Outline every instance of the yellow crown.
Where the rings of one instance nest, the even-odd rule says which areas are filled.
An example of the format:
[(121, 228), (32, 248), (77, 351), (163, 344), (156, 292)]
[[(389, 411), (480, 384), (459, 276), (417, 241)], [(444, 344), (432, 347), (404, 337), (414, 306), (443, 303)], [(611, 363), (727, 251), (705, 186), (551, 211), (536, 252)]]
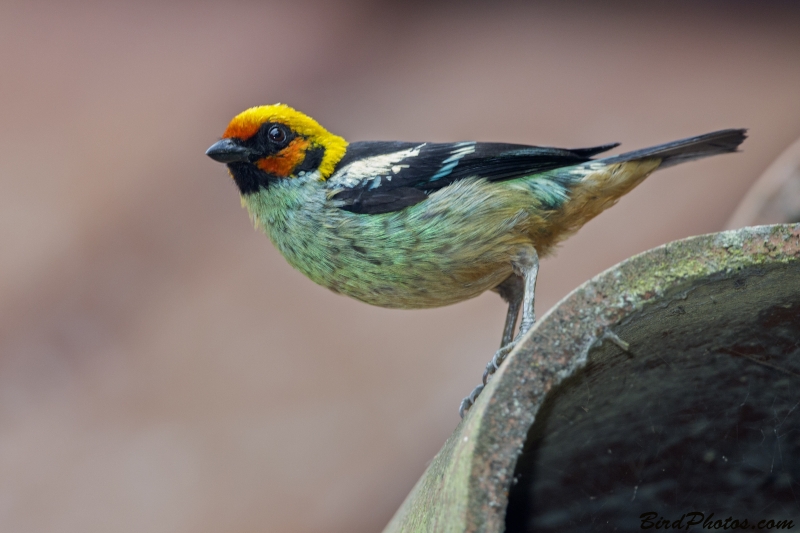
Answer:
[(335, 166), (345, 154), (348, 143), (345, 139), (329, 132), (314, 119), (286, 105), (278, 104), (253, 107), (242, 112), (232, 119), (223, 136), (225, 138), (235, 138), (246, 140), (255, 135), (264, 123), (273, 122), (284, 124), (297, 134), (307, 139), (313, 144), (324, 147), (324, 155), (319, 170), (322, 179), (327, 179), (333, 172)]

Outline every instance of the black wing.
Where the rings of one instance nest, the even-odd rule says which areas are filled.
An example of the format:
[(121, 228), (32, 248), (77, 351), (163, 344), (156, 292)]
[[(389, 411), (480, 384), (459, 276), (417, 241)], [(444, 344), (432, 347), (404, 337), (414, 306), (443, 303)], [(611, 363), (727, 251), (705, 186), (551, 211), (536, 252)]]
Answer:
[(449, 143), (363, 142), (349, 144), (346, 154), (337, 166), (330, 180), (330, 186), (339, 189), (332, 198), (340, 202), (341, 209), (362, 214), (378, 214), (402, 209), (420, 202), (433, 192), (465, 178), (477, 176), (493, 181), (513, 179), (585, 162), (595, 155), (618, 146), (613, 144), (581, 149), (566, 149), (499, 143), (479, 143), (471, 142)]

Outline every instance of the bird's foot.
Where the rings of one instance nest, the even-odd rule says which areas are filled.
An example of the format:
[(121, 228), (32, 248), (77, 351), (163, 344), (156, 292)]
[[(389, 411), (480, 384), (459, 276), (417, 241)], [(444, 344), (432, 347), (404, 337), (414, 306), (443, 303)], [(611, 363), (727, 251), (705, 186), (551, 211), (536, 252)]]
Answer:
[(487, 384), (489, 377), (497, 371), (502, 363), (517, 343), (517, 338), (509, 343), (497, 350), (491, 360), (486, 366), (485, 370), (482, 377), (482, 383), (484, 386)]
[(535, 322), (535, 316), (531, 316), (529, 317), (523, 317), (520, 326), (519, 331), (516, 338), (515, 337), (515, 342), (525, 335), (532, 327)]
[(463, 419), (466, 412), (471, 408), (478, 396), (484, 388), (484, 384), (479, 384), (481, 385), (476, 386), (470, 394), (462, 400), (459, 409), (459, 416)]
[(466, 412), (470, 409), (481, 392), (487, 383), (490, 376), (496, 372), (507, 356), (516, 345), (517, 339), (509, 343), (497, 350), (491, 360), (486, 366), (482, 379), (482, 383), (474, 388), (472, 392), (466, 397), (462, 401), (459, 408), (459, 414), (462, 419)]

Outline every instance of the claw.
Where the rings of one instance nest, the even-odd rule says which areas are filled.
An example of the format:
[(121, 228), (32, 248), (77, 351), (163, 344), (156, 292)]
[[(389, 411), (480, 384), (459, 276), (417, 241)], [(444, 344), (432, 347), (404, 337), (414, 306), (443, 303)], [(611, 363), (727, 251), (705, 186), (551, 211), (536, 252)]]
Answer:
[(487, 364), (482, 377), (482, 381), (483, 385), (486, 385), (489, 377), (497, 371), (507, 356), (515, 346), (516, 340), (509, 343), (496, 351), (491, 361)]
[(459, 416), (463, 419), (465, 414), (474, 404), (478, 396), (484, 388), (484, 385), (477, 385), (470, 394), (470, 395), (464, 398), (461, 403), (459, 409)]
[(472, 403), (469, 399), (469, 397), (465, 397), (461, 402), (460, 404), (459, 411), (459, 416), (463, 419), (467, 411), (471, 408), (472, 404)]
[(493, 374), (496, 369), (494, 366), (493, 361), (490, 361), (487, 365), (483, 373), (482, 378), (482, 383), (484, 386), (487, 384), (489, 376)]

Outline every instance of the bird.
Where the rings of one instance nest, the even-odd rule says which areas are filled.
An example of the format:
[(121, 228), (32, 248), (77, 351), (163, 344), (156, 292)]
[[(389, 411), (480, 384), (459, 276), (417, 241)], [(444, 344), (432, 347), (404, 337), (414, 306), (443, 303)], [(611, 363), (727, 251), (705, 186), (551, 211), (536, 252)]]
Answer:
[(540, 258), (551, 254), (558, 244), (639, 184), (655, 170), (713, 155), (734, 152), (746, 137), (746, 129), (726, 129), (626, 153), (597, 158), (620, 143), (573, 149), (494, 142), (451, 142), (349, 141), (327, 130), (309, 116), (281, 103), (248, 108), (230, 121), (221, 138), (205, 152), (211, 159), (225, 164), (256, 227), (264, 231), (287, 261), (311, 280), (335, 292), (379, 307), (411, 309), (439, 307), (460, 302), (492, 289), (508, 304), (500, 348), (485, 367), (481, 383), (460, 403), (459, 412), (462, 417), (520, 338), (534, 325), (535, 288)]

